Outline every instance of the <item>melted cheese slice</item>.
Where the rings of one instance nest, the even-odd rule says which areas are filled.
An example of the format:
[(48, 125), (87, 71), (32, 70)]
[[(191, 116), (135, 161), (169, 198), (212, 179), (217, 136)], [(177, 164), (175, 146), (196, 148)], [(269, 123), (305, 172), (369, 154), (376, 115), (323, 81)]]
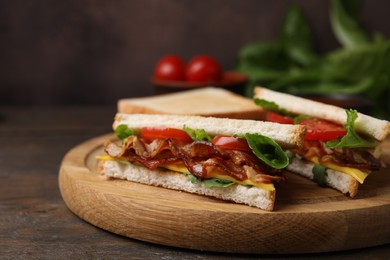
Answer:
[[(258, 187), (268, 191), (274, 191), (275, 189), (274, 185), (272, 183), (268, 184), (264, 183), (256, 183), (248, 179), (247, 179), (243, 181), (239, 181), (229, 176), (225, 175), (218, 171), (214, 171), (209, 174), (210, 179), (211, 178), (216, 178), (218, 179), (231, 181), (238, 184), (243, 185), (250, 185)], [(169, 170), (181, 173), (189, 173), (188, 169), (187, 169), (183, 163), (176, 163), (174, 164), (170, 164), (162, 166), (162, 168), (165, 168)], [(97, 159), (102, 160), (115, 160), (115, 159), (107, 155), (103, 155), (105, 156), (97, 156)]]
[[(216, 170), (209, 173), (209, 177), (212, 178), (216, 178), (218, 179), (231, 181), (238, 184), (245, 185), (250, 185), (262, 188), (263, 189), (270, 191), (274, 191), (275, 189), (274, 185), (272, 183), (268, 184), (264, 183), (256, 183), (248, 179), (241, 181), (235, 179), (229, 176), (225, 175), (220, 172)], [(176, 172), (187, 173), (189, 172), (187, 168), (181, 163), (177, 163), (179, 164), (174, 164), (164, 165), (163, 167), (165, 168)]]
[(333, 163), (328, 162), (324, 163), (319, 163), (319, 161), (317, 157), (312, 157), (314, 158), (308, 159), (312, 162), (318, 164), (320, 164), (330, 169), (338, 171), (349, 175), (356, 179), (360, 184), (364, 184), (363, 183), (368, 174), (356, 168), (347, 167), (338, 165)]

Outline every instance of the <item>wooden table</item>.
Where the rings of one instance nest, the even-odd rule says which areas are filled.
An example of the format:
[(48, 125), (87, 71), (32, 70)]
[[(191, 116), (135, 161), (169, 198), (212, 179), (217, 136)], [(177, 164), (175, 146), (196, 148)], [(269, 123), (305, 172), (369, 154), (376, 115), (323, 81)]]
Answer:
[[(111, 132), (110, 128), (115, 111), (115, 107), (81, 107), (59, 108), (7, 108), (0, 108), (0, 247), (0, 258), (22, 258), (33, 257), (49, 259), (68, 258), (104, 258), (181, 259), (185, 258), (218, 259), (245, 257), (241, 255), (233, 255), (203, 252), (167, 247), (143, 242), (119, 236), (95, 227), (79, 218), (68, 209), (61, 198), (58, 185), (58, 171), (63, 156), (74, 146), (88, 139)], [(301, 258), (347, 258), (386, 259), (390, 254), (390, 244), (376, 247), (317, 255), (300, 255), (294, 257)], [(249, 258), (278, 258), (287, 256), (257, 256), (250, 255)]]

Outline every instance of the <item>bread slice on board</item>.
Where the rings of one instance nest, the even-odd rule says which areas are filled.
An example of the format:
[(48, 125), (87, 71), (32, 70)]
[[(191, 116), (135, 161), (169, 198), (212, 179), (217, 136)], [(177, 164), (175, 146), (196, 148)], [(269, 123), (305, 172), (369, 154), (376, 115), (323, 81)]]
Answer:
[(263, 119), (264, 117), (263, 109), (254, 104), (253, 100), (239, 95), (225, 89), (212, 87), (206, 87), (198, 89), (169, 94), (146, 97), (122, 99), (118, 100), (118, 112), (131, 114), (135, 113), (150, 114), (172, 114), (195, 115), (232, 118), (241, 119)]

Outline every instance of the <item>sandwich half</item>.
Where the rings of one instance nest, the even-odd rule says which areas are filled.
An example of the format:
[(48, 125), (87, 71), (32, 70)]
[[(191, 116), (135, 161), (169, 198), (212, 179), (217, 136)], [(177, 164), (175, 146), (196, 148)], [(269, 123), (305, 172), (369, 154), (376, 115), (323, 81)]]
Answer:
[(275, 186), (283, 180), (282, 169), (288, 165), (289, 161), (283, 149), (294, 149), (303, 145), (306, 127), (297, 125), (282, 125), (275, 123), (258, 121), (195, 116), (136, 114), (126, 114), (118, 113), (113, 124), (114, 131), (119, 141), (106, 141), (104, 148), (107, 155), (99, 157), (100, 161), (99, 166), (101, 173), (109, 177), (124, 179), (129, 181), (213, 197), (247, 205), (270, 211), (274, 209), (275, 197)]
[(254, 102), (267, 111), (266, 120), (284, 124), (305, 125), (307, 129), (304, 146), (298, 149), (291, 149), (290, 165), (286, 166), (288, 170), (316, 181), (321, 186), (329, 186), (353, 197), (357, 194), (359, 185), (363, 183), (366, 178), (371, 172), (380, 170), (383, 165), (379, 159), (378, 144), (386, 138), (390, 131), (390, 122), (359, 113), (355, 110), (343, 108), (318, 102), (295, 96), (270, 90), (265, 88), (256, 87), (254, 91)]

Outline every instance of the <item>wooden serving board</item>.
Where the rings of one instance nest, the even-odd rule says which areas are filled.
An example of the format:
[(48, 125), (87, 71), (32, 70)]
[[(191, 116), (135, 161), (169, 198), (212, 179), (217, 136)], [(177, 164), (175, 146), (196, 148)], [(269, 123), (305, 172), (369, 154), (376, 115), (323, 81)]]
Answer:
[[(143, 241), (183, 248), (222, 252), (271, 254), (326, 252), (366, 247), (390, 243), (390, 170), (386, 169), (380, 172), (372, 174), (360, 188), (356, 198), (351, 199), (329, 188), (321, 188), (314, 183), (298, 176), (287, 174), (288, 180), (276, 192), (276, 206), (274, 212), (267, 212), (259, 209), (202, 196), (134, 183), (128, 181), (108, 179), (98, 174), (96, 156), (104, 154), (101, 144), (112, 135), (107, 135), (92, 139), (75, 147), (66, 154), (60, 167), (59, 182), (61, 193), (66, 204), (74, 213), (84, 220), (96, 226), (114, 233)], [(383, 148), (386, 162), (390, 162), (390, 143), (384, 143)]]

